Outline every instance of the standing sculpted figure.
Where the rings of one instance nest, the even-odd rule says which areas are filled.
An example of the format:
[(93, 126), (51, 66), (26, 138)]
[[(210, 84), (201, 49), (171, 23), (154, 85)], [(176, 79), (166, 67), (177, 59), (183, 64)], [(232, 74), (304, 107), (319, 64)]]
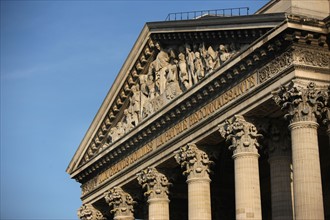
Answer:
[(147, 91), (149, 92), (147, 92), (149, 100), (154, 98), (157, 94), (156, 92), (156, 88), (153, 75), (151, 74), (147, 76), (146, 85)]
[(147, 81), (148, 75), (144, 74), (140, 74), (139, 77), (139, 81), (141, 93), (146, 96), (148, 96), (147, 85)]
[(165, 72), (166, 72), (166, 87), (173, 82), (177, 82), (177, 79), (178, 71), (176, 63), (179, 61), (175, 60), (177, 59), (171, 58), (171, 61), (169, 65), (168, 66), (168, 67)]
[(195, 74), (195, 67), (194, 62), (195, 58), (195, 54), (191, 49), (190, 45), (188, 44), (185, 45), (186, 49), (186, 58), (188, 66), (188, 72), (189, 74), (192, 78), (193, 84), (196, 84), (197, 82), (197, 78)]
[(169, 56), (167, 52), (161, 48), (160, 44), (157, 42), (155, 45), (156, 49), (159, 51), (154, 61), (150, 64), (148, 72), (149, 74), (154, 72), (155, 76), (155, 81), (156, 85), (159, 89), (160, 94), (162, 94), (164, 92), (166, 84), (165, 71), (169, 63)]
[(199, 52), (195, 52), (195, 61), (194, 61), (196, 72), (197, 82), (203, 78), (205, 74), (204, 72), (204, 68), (202, 60), (200, 56), (200, 53)]
[(137, 85), (133, 85), (131, 89), (133, 94), (132, 93), (132, 97), (130, 99), (130, 106), (132, 115), (132, 119), (135, 125), (135, 127), (138, 123), (140, 118), (140, 111), (141, 107), (140, 98), (140, 93), (139, 89)]
[(180, 81), (185, 88), (185, 89), (189, 89), (191, 86), (191, 77), (189, 73), (188, 74), (188, 69), (185, 56), (183, 53), (180, 53), (178, 56), (179, 60), (178, 64), (179, 70), (179, 77)]

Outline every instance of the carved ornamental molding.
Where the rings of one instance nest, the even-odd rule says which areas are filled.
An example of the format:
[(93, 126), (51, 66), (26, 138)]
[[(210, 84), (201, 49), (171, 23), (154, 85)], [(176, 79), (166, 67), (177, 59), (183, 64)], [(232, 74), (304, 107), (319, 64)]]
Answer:
[(292, 53), (290, 52), (286, 52), (280, 56), (275, 58), (273, 61), (266, 65), (256, 72), (258, 75), (259, 82), (262, 83), (266, 81), (276, 75), (278, 75), (283, 71), (287, 69), (292, 63), (293, 62)]
[(222, 137), (231, 142), (231, 145), (229, 146), (229, 150), (233, 150), (234, 154), (232, 155), (234, 156), (239, 153), (246, 152), (251, 152), (256, 153), (258, 152), (257, 148), (261, 147), (260, 146), (257, 139), (263, 135), (258, 134), (257, 128), (253, 124), (246, 121), (243, 116), (235, 115), (232, 119), (226, 120), (224, 124), (219, 125), (219, 131)]
[(133, 207), (134, 203), (133, 198), (119, 187), (115, 187), (110, 190), (104, 194), (104, 196), (106, 201), (112, 209), (111, 208), (111, 213), (114, 213), (114, 216), (122, 216), (133, 217), (133, 213), (134, 211)]
[(99, 210), (95, 209), (91, 204), (84, 204), (78, 209), (77, 214), (80, 220), (106, 220), (106, 219)]
[(277, 91), (272, 92), (273, 98), (276, 104), (280, 106), (283, 111), (284, 109), (287, 113), (284, 117), (290, 120), (291, 123), (295, 122), (304, 121), (312, 121), (316, 122), (317, 118), (321, 118), (322, 114), (327, 106), (328, 104), (329, 96), (328, 89), (324, 87), (319, 87), (313, 82), (308, 83), (307, 85), (302, 82), (296, 81), (298, 80), (293, 80), (291, 83), (285, 86), (281, 86)]
[(291, 51), (287, 51), (280, 56), (276, 57), (273, 61), (269, 63), (256, 72), (258, 75), (259, 82), (262, 83), (286, 70), (292, 65), (297, 67), (308, 68), (319, 68), (325, 71), (329, 71), (330, 67), (330, 59), (328, 59), (330, 55), (330, 51), (325, 51), (313, 49), (307, 47), (303, 47), (295, 46)]
[(168, 188), (170, 185), (167, 178), (164, 174), (160, 173), (154, 168), (150, 167), (146, 169), (137, 174), (137, 179), (139, 183), (142, 187), (146, 189), (146, 191), (144, 195), (149, 197), (149, 199), (156, 198), (168, 198), (169, 191)]
[(188, 179), (197, 178), (209, 178), (209, 175), (210, 171), (209, 167), (213, 162), (209, 160), (209, 158), (207, 154), (203, 151), (197, 148), (198, 147), (194, 144), (187, 144), (179, 149), (178, 151), (174, 152), (177, 163), (179, 163), (184, 170), (183, 174), (188, 176)]
[(293, 56), (295, 66), (296, 65), (301, 65), (315, 67), (324, 68), (328, 70), (330, 69), (330, 58), (329, 60), (330, 53), (329, 51), (325, 51), (319, 50), (303, 47), (294, 47)]

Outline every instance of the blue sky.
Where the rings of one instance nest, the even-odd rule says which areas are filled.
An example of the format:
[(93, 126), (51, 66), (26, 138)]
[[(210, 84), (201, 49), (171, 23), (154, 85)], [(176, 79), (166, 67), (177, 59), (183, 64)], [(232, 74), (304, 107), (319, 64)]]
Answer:
[(174, 12), (249, 6), (251, 14), (265, 4), (268, 0), (240, 1), (235, 0), (227, 1), (214, 0), (176, 1), (61, 1), (54, 0), (43, 1), (1, 1), (1, 150), (1, 219), (77, 219), (76, 211), (80, 206), (80, 184), (71, 179), (65, 171), (79, 144), (88, 128), (145, 23), (151, 21), (163, 21), (169, 13)]

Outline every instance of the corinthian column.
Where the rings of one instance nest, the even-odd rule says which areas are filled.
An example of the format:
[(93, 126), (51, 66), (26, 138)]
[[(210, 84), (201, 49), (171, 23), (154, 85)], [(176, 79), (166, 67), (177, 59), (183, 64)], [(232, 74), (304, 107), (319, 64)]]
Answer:
[(209, 167), (210, 163), (213, 163), (209, 159), (207, 154), (203, 151), (199, 150), (195, 144), (188, 144), (182, 147), (177, 151), (175, 153), (175, 158), (178, 163), (185, 169), (183, 173), (185, 175), (187, 175), (188, 191), (188, 220), (211, 220), (211, 207), (210, 188)]
[(125, 192), (119, 187), (115, 187), (110, 190), (104, 194), (106, 202), (108, 203), (110, 207), (112, 207), (111, 213), (114, 213), (114, 220), (133, 220), (135, 219), (133, 215), (134, 210), (133, 207), (134, 202), (132, 198), (129, 194)]
[(257, 148), (259, 145), (256, 139), (262, 135), (257, 134), (257, 129), (253, 124), (246, 122), (244, 118), (237, 115), (230, 120), (226, 120), (224, 124), (220, 126), (219, 132), (227, 141), (231, 141), (232, 145), (228, 149), (233, 150), (233, 154), (235, 174), (235, 192), (236, 214), (236, 220), (250, 219), (257, 220), (262, 219), (260, 192), (259, 173), (258, 160), (259, 156)]
[(321, 115), (320, 109), (324, 107), (326, 98), (326, 94), (325, 90), (317, 89), (315, 83), (312, 82), (307, 85), (299, 84), (295, 80), (287, 86), (283, 86), (277, 91), (273, 92), (273, 100), (288, 113), (285, 118), (290, 119), (289, 129), (291, 130), (292, 151), (294, 202), (295, 220), (305, 220), (316, 219), (320, 220), (324, 219), (322, 189), (320, 167), (318, 141), (317, 133), (318, 123), (316, 122), (317, 116)]
[(268, 146), (269, 161), (270, 167), (271, 193), (272, 215), (272, 220), (292, 220), (293, 218), (292, 200), (291, 179), (291, 154), (289, 133), (284, 123), (277, 121), (279, 120), (274, 120), (270, 122), (270, 130), (269, 132), (270, 138)]
[(78, 209), (77, 214), (80, 220), (106, 220), (106, 219), (99, 210), (95, 209), (91, 204), (84, 204)]
[(168, 189), (169, 183), (165, 175), (161, 174), (154, 168), (150, 167), (137, 174), (137, 179), (139, 183), (142, 187), (146, 189), (145, 196), (148, 196), (149, 210), (149, 220), (169, 220), (169, 204), (168, 193), (169, 193)]

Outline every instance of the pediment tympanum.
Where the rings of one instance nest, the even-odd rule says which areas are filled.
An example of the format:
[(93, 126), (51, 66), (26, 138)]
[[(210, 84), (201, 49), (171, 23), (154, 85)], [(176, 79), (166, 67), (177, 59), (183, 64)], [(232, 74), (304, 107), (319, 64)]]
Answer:
[[(145, 120), (181, 94), (193, 87), (210, 74), (221, 67), (224, 63), (231, 59), (238, 52), (258, 37), (265, 31), (248, 30), (241, 33), (240, 31), (220, 32), (197, 33), (174, 34), (166, 36), (166, 34), (158, 35), (151, 35), (143, 53), (129, 75), (127, 81), (112, 108), (109, 112), (96, 135), (84, 155), (81, 164), (85, 163), (139, 125), (141, 121)], [(164, 36), (171, 39), (163, 40)]]

